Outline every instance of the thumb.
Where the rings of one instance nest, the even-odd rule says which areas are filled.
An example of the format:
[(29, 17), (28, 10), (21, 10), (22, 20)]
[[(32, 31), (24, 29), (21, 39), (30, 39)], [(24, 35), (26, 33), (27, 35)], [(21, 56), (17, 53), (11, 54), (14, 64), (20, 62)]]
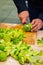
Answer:
[(25, 17), (22, 21), (22, 23), (26, 23), (26, 19)]

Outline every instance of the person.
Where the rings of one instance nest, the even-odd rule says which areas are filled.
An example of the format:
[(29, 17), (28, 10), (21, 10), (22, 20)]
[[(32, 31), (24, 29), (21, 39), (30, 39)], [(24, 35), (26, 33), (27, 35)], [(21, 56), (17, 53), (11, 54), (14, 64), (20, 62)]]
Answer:
[[(37, 31), (42, 28), (43, 24), (43, 0), (13, 0), (17, 8), (18, 14), (19, 17), (22, 22), (22, 23), (26, 23), (26, 22), (29, 16), (30, 20), (30, 21), (32, 25), (32, 31)], [(27, 3), (26, 4), (26, 2), (27, 2)], [(27, 5), (28, 5), (28, 6), (27, 7)]]

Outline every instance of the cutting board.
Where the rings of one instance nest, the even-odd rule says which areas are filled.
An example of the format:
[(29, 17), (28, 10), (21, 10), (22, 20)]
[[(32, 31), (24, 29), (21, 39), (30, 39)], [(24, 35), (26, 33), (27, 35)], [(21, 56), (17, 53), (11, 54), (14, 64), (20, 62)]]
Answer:
[[(19, 62), (11, 57), (8, 57), (6, 61), (4, 62), (0, 62), (0, 65), (20, 65)], [(31, 45), (34, 50), (39, 50), (39, 52), (42, 48), (43, 51), (43, 47), (39, 47), (37, 44), (37, 41), (35, 41), (35, 44), (33, 45)], [(36, 40), (40, 38), (43, 36), (43, 31), (38, 31), (37, 33)], [(9, 26), (8, 27), (12, 28), (10, 27), (11, 25), (14, 29), (15, 24), (6, 24), (2, 25), (4, 24), (0, 24), (0, 28), (1, 27), (3, 26), (4, 28), (7, 27), (7, 25)], [(26, 65), (30, 65), (28, 64), (23, 64)]]
[(29, 44), (35, 44), (36, 38), (36, 36), (37, 32), (25, 32), (23, 29), (23, 25), (21, 24), (11, 24), (5, 23), (1, 23), (0, 26), (2, 28), (7, 28), (7, 27), (12, 29), (13, 27), (13, 29), (16, 28), (22, 29), (24, 31), (25, 37), (23, 41), (24, 41)]

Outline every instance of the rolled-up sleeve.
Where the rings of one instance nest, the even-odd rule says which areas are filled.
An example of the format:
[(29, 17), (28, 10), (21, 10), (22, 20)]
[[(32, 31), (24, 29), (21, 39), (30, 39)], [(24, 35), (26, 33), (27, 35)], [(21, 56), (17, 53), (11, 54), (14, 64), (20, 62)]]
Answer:
[(23, 11), (28, 10), (28, 6), (27, 8), (25, 1), (27, 0), (13, 0), (17, 8), (18, 13), (22, 12)]

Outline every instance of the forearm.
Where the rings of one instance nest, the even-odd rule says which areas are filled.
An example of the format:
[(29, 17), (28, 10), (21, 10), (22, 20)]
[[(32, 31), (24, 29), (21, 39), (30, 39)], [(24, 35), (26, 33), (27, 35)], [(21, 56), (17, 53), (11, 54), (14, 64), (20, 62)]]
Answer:
[(28, 9), (26, 6), (26, 5), (25, 1), (27, 0), (13, 0), (17, 8), (18, 12), (19, 13), (23, 11), (29, 10)]

